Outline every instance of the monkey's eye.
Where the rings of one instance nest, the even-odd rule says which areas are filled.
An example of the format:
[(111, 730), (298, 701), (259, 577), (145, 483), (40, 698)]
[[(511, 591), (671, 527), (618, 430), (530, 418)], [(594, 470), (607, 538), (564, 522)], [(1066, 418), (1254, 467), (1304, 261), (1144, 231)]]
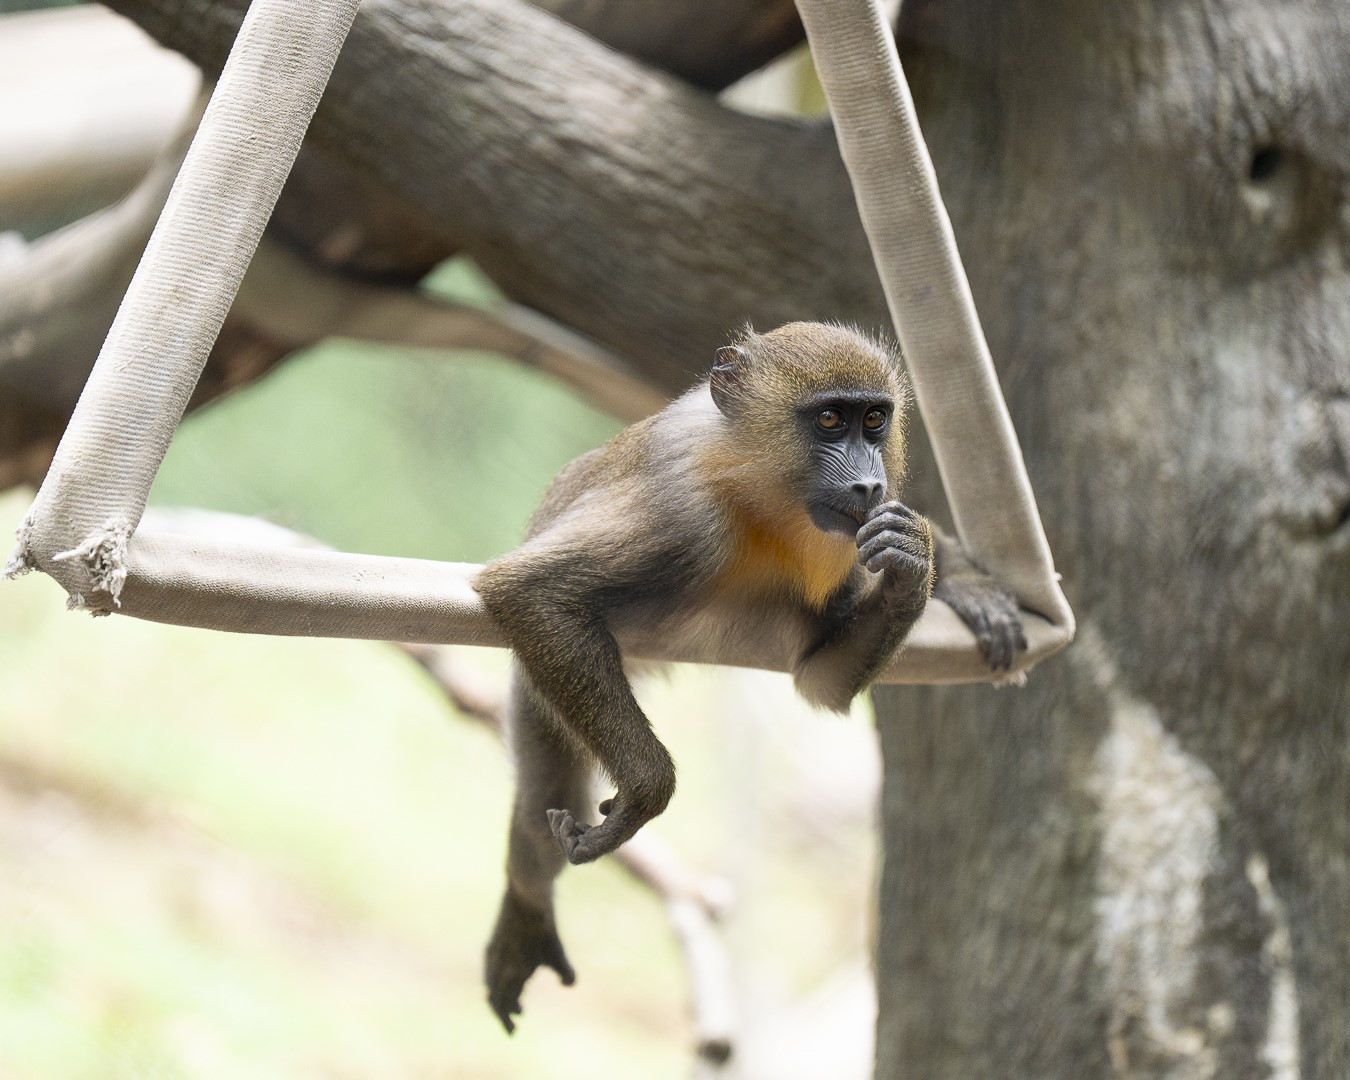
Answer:
[(884, 410), (877, 408), (873, 408), (866, 413), (863, 420), (863, 424), (866, 429), (871, 432), (876, 432), (881, 430), (885, 426), (887, 419), (887, 415)]
[(816, 423), (822, 430), (834, 432), (841, 430), (845, 425), (844, 417), (838, 409), (832, 408), (825, 408), (816, 415)]

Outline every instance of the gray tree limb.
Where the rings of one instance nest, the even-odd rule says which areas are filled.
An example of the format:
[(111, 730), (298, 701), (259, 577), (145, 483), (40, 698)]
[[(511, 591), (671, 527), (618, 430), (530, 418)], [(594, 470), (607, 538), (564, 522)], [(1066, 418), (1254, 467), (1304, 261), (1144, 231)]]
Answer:
[(616, 50), (705, 89), (721, 89), (772, 60), (804, 40), (803, 29), (792, 0), (541, 0), (531, 2)]
[[(509, 295), (611, 346), (668, 393), (684, 388), (729, 330), (748, 318), (765, 326), (814, 315), (884, 326), (884, 306), (829, 126), (743, 116), (703, 93), (620, 56), (544, 13), (518, 2), (437, 4), (426, 0), (388, 0), (363, 7), (311, 131), (311, 143), (343, 156), (455, 229), (458, 241)], [(113, 6), (209, 70), (219, 64), (242, 10), (242, 0), (179, 3), (175, 0), (118, 0)]]

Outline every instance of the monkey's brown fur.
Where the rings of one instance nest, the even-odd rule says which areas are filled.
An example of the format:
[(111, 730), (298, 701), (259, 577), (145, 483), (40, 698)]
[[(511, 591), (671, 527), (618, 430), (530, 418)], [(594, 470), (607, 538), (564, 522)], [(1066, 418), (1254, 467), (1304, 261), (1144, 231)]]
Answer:
[[(694, 637), (706, 644), (752, 636), (780, 644), (801, 694), (812, 703), (843, 711), (898, 648), (934, 590), (934, 538), (929, 522), (892, 498), (905, 470), (903, 412), (910, 394), (896, 354), (847, 327), (795, 322), (762, 336), (749, 331), (722, 351), (710, 377), (671, 405), (567, 466), (549, 489), (520, 547), (486, 566), (475, 585), (515, 652), (509, 729), (519, 777), (509, 843), (507, 892), (487, 956), (488, 1000), (509, 1031), (525, 979), (542, 963), (570, 983), (573, 975), (554, 928), (552, 885), (565, 860), (584, 863), (613, 850), (664, 809), (675, 789), (674, 766), (632, 694), (614, 634), (646, 649)], [(1011, 599), (976, 571), (956, 545), (939, 536), (943, 575), (972, 587), (950, 590), (995, 666), (1007, 666), (1022, 634)], [(592, 765), (597, 762), (618, 789), (595, 826), (582, 822)]]

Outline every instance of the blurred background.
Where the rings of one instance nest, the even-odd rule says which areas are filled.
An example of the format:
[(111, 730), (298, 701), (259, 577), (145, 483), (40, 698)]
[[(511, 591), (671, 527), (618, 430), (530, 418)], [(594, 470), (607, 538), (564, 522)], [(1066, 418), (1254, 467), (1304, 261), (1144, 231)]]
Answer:
[[(264, 1077), (649, 1078), (689, 1076), (694, 1041), (688, 972), (662, 897), (610, 861), (563, 875), (559, 920), (579, 981), (566, 991), (545, 971), (528, 985), (524, 1023), (508, 1040), (484, 1004), (480, 958), (500, 899), (511, 773), (500, 739), (482, 721), (461, 713), (420, 665), (388, 644), (235, 636), (68, 612), (56, 583), (36, 573), (0, 586), (0, 1078)], [(176, 435), (152, 493), (152, 508), (199, 507), (264, 518), (346, 550), (478, 563), (512, 547), (553, 473), (622, 426), (558, 380), (489, 352), (398, 348), (335, 339), (297, 353), (267, 377), (192, 413)], [(867, 1075), (873, 1006), (867, 964), (878, 764), (867, 706), (848, 719), (810, 713), (782, 675), (683, 668), (647, 681), (641, 696), (680, 765), (681, 789), (669, 812), (650, 828), (712, 895), (747, 1076)], [(125, 195), (188, 118), (199, 83), (195, 69), (100, 9), (3, 0), (0, 17), (0, 146), (22, 147), (0, 167), (0, 241), (31, 242)], [(820, 108), (808, 64), (799, 53), (739, 92), (751, 107)], [(486, 309), (501, 299), (467, 257), (445, 262), (425, 284), (437, 296)], [(454, 660), (477, 685), (500, 689), (505, 653), (462, 648)], [(0, 495), (0, 530), (11, 536), (33, 495), (22, 482)]]
[[(536, 976), (518, 1035), (506, 1039), (482, 1002), (480, 959), (501, 887), (509, 769), (492, 727), (505, 659), (493, 651), (412, 652), (389, 644), (230, 637), (65, 611), (60, 588), (37, 573), (0, 585), (0, 1080), (112, 1077), (733, 1077), (750, 1080), (1341, 1080), (1350, 1075), (1350, 101), (1350, 6), (1342, 0), (906, 0), (893, 19), (903, 64), (1079, 637), (1015, 692), (983, 686), (881, 687), (847, 719), (810, 715), (775, 675), (682, 667), (640, 691), (681, 769), (675, 804), (620, 857), (563, 875), (560, 916), (578, 985)], [(790, 0), (383, 0), (365, 3), (152, 494), (152, 513), (204, 507), (212, 530), (283, 528), (353, 551), (476, 561), (510, 548), (555, 469), (692, 383), (733, 327), (819, 317), (887, 329), (890, 317)], [(0, 527), (15, 528), (41, 479), (177, 168), (207, 78), (221, 70), (246, 0), (121, 0), (46, 8), (0, 0)], [(916, 424), (906, 501), (946, 523), (943, 483)]]

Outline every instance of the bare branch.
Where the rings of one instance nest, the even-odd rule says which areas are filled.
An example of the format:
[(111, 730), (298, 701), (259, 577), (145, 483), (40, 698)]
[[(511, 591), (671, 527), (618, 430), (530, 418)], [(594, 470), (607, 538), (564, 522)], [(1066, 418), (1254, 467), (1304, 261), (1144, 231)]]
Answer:
[(135, 189), (118, 204), (27, 245), (12, 245), (0, 259), (0, 416), (0, 490), (20, 482), (39, 482), (128, 284), (189, 142), (186, 133), (171, 147)]
[(93, 4), (75, 8), (0, 15), (0, 100), (9, 104), (0, 111), (0, 229), (19, 229), (31, 236), (96, 211), (127, 194), (184, 127), (200, 85), (200, 74), (180, 57), (158, 46), (132, 24)]
[[(661, 408), (665, 399), (604, 348), (534, 312), (507, 302), (489, 311), (460, 305), (406, 288), (360, 282), (312, 267), (277, 243), (268, 242), (255, 258), (190, 404), (194, 408), (256, 378), (292, 352), (332, 335), (426, 348), (496, 351), (573, 385), (590, 400), (623, 420), (636, 420)], [(41, 480), (181, 162), (189, 136), (184, 133), (130, 195), (116, 205), (28, 245), (14, 234), (0, 252), (0, 390), (0, 430), (0, 489)]]
[(458, 304), (411, 289), (360, 282), (312, 267), (277, 243), (263, 241), (236, 299), (235, 314), (271, 339), (294, 350), (330, 336), (424, 348), (489, 350), (536, 367), (576, 387), (598, 406), (630, 422), (651, 414), (664, 405), (666, 398), (633, 374), (621, 360), (574, 332), (520, 306), (508, 303), (487, 310)]

